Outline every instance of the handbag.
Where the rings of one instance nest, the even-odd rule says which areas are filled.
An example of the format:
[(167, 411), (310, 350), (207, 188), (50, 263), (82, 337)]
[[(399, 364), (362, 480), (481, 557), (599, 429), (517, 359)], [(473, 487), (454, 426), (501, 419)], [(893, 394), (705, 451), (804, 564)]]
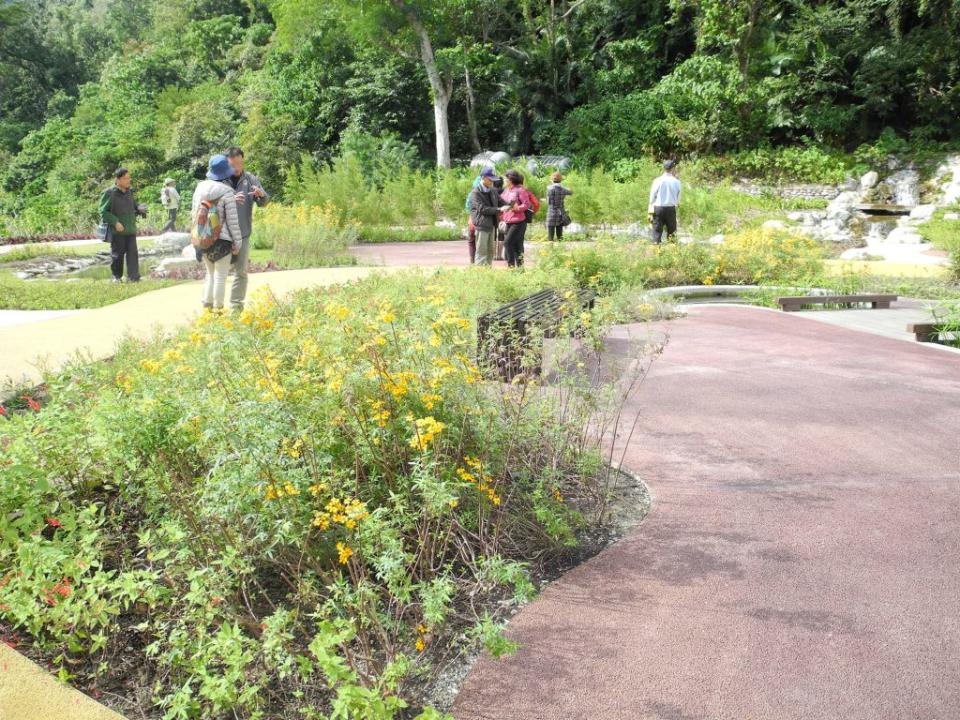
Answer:
[(96, 237), (102, 241), (108, 243), (112, 242), (114, 229), (113, 226), (107, 223), (101, 223), (97, 225), (96, 233)]
[[(525, 222), (529, 224), (533, 222), (534, 216), (534, 210), (529, 206), (525, 211)], [(529, 201), (530, 197), (529, 191), (527, 191), (527, 195), (525, 199)]]
[(561, 216), (560, 223), (562, 227), (566, 227), (570, 225), (572, 221), (568, 213), (564, 210), (561, 210)]
[(508, 228), (508, 224), (504, 221), (500, 221), (498, 224), (498, 230), (500, 234), (506, 234)]

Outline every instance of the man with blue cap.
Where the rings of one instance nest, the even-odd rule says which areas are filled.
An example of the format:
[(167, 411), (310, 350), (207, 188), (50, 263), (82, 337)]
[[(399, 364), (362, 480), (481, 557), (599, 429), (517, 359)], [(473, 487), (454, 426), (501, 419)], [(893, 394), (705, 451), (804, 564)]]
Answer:
[(499, 217), (502, 210), (499, 193), (495, 187), (495, 182), (499, 179), (493, 168), (487, 167), (480, 172), (480, 182), (471, 193), (470, 202), (471, 220), (476, 232), (476, 249), (475, 264), (491, 266), (493, 262)]

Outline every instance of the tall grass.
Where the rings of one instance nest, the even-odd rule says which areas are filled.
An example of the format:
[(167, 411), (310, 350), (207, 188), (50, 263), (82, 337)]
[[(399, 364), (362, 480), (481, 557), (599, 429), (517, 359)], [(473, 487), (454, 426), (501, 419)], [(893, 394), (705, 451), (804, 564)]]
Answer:
[[(398, 166), (386, 180), (377, 184), (366, 180), (360, 162), (351, 156), (337, 158), (333, 165), (315, 169), (306, 167), (293, 175), (287, 194), (298, 202), (313, 206), (333, 206), (343, 218), (364, 226), (429, 226), (439, 219), (467, 223), (465, 202), (477, 174), (475, 169), (459, 168), (426, 172)], [(609, 227), (645, 223), (651, 182), (661, 172), (658, 165), (650, 160), (625, 160), (611, 169), (591, 168), (572, 170), (565, 174), (564, 184), (575, 193), (567, 199), (566, 207), (574, 222), (587, 226)], [(820, 201), (792, 200), (769, 196), (756, 197), (741, 193), (725, 185), (710, 185), (695, 164), (679, 171), (684, 187), (679, 220), (683, 230), (699, 238), (740, 228), (754, 218), (780, 211), (822, 205)], [(550, 173), (531, 173), (522, 167), (516, 167), (525, 176), (525, 185), (542, 200), (545, 196)], [(544, 207), (535, 220), (542, 224), (546, 214)]]
[(344, 217), (335, 205), (329, 202), (321, 206), (302, 204), (293, 206), (271, 205), (260, 210), (251, 240), (254, 249), (273, 249), (273, 256), (281, 266), (288, 268), (317, 267), (346, 264), (351, 264), (352, 260), (347, 250), (350, 245), (357, 242), (359, 235), (357, 223)]

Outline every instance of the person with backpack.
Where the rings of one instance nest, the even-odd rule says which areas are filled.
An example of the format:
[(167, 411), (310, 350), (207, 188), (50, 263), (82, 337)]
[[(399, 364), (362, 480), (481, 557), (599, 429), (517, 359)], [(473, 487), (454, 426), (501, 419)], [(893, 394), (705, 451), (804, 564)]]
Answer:
[(235, 145), (227, 150), (226, 155), (234, 173), (229, 177), (228, 181), (234, 190), (242, 238), (241, 248), (234, 262), (234, 278), (231, 290), (231, 304), (234, 309), (241, 310), (244, 305), (248, 282), (248, 265), (253, 212), (254, 205), (265, 207), (269, 201), (269, 196), (256, 176), (245, 170), (245, 158), (243, 150)]
[(546, 193), (547, 208), (547, 215), (546, 222), (548, 234), (548, 241), (553, 241), (555, 236), (558, 241), (563, 239), (563, 228), (570, 224), (570, 219), (565, 210), (565, 197), (573, 194), (572, 191), (561, 185), (563, 178), (561, 172), (554, 172), (551, 177), (552, 183), (548, 185)]
[(168, 220), (160, 232), (164, 233), (169, 232), (174, 230), (180, 202), (180, 196), (176, 186), (175, 180), (171, 178), (166, 178), (161, 193), (161, 203), (168, 213)]
[(128, 169), (121, 167), (114, 172), (114, 186), (103, 192), (99, 202), (99, 212), (101, 221), (106, 228), (107, 234), (104, 240), (110, 241), (112, 282), (122, 282), (124, 263), (126, 259), (127, 277), (128, 282), (140, 282), (140, 277), (136, 222), (137, 216), (146, 217), (146, 207), (137, 203), (135, 195), (131, 188), (132, 181)]
[(534, 214), (539, 210), (539, 200), (524, 185), (524, 178), (517, 170), (509, 170), (504, 174), (506, 186), (500, 200), (510, 206), (503, 214), (503, 221), (505, 235), (504, 246), (505, 255), (508, 266), (513, 267), (519, 267), (523, 265), (524, 248), (524, 241), (527, 224), (532, 222)]
[(676, 161), (668, 159), (663, 164), (664, 173), (655, 179), (651, 186), (648, 210), (648, 220), (652, 225), (652, 243), (659, 245), (665, 228), (668, 242), (673, 240), (677, 230), (677, 207), (679, 203), (681, 194), (681, 184), (676, 175)]
[(197, 252), (197, 260), (203, 262), (206, 272), (202, 301), (203, 308), (217, 310), (224, 308), (226, 281), (232, 258), (241, 252), (243, 238), (234, 190), (230, 182), (234, 172), (227, 157), (223, 154), (210, 157), (206, 179), (199, 183), (193, 195), (192, 206), (191, 240)]
[(470, 197), (471, 223), (475, 227), (476, 247), (475, 264), (488, 266), (492, 265), (498, 218), (502, 212), (510, 207), (503, 205), (498, 192), (494, 185), (497, 178), (495, 171), (487, 166), (480, 174), (480, 183), (472, 192)]

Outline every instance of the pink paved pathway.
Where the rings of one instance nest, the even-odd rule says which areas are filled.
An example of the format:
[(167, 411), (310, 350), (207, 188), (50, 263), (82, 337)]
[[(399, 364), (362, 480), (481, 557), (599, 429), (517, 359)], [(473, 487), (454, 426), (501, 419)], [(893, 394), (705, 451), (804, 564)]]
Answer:
[[(464, 266), (469, 264), (468, 246), (466, 241), (437, 241), (408, 243), (401, 242), (355, 245), (350, 248), (351, 253), (358, 258), (358, 263), (362, 265), (421, 266)], [(494, 265), (506, 266), (505, 262), (498, 262)]]
[(627, 464), (649, 481), (653, 497), (652, 513), (631, 536), (563, 577), (511, 622), (508, 633), (522, 644), (516, 656), (499, 660), (483, 658), (471, 672), (454, 708), (456, 720), (643, 720), (949, 720), (960, 717), (960, 356), (794, 317), (745, 307), (702, 307), (670, 325), (671, 343), (633, 404), (641, 413), (640, 429), (627, 453)]

